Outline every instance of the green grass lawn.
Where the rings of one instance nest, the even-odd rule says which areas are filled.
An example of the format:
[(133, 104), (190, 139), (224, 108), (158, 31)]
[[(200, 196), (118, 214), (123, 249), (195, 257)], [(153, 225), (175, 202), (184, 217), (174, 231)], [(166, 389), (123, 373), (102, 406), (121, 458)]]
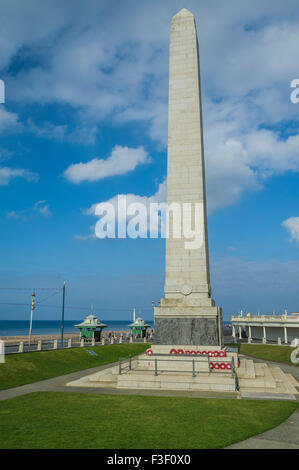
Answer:
[(246, 400), (208, 399), (168, 397), (81, 394), (69, 392), (62, 393), (40, 392), (6, 400), (0, 402), (0, 448), (45, 449), (55, 448), (76, 449), (86, 448), (103, 449), (158, 449), (221, 448), (263, 432), (276, 426), (288, 418), (299, 404), (291, 402), (257, 401)]
[[(131, 343), (85, 348), (79, 348), (59, 350), (28, 353), (10, 355), (6, 355), (6, 362), (0, 365), (0, 390), (6, 389), (69, 373), (110, 363), (116, 361), (121, 357), (126, 357), (143, 353), (149, 346), (149, 344), (141, 343)], [(88, 353), (88, 348), (98, 353), (98, 357), (94, 357)]]
[(294, 350), (294, 348), (287, 346), (280, 346), (257, 344), (245, 344), (239, 343), (241, 344), (231, 344), (232, 347), (238, 347), (240, 353), (246, 355), (254, 357), (288, 364), (293, 365), (290, 359), (291, 354)]

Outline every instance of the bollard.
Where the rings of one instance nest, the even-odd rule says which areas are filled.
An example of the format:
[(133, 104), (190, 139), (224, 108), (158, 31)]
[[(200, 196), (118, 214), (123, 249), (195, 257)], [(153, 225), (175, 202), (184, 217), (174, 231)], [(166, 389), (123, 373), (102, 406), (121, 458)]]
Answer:
[(95, 346), (95, 338), (92, 338), (92, 346)]
[(103, 337), (101, 341), (101, 343), (104, 347), (105, 343), (105, 338)]
[(21, 353), (25, 352), (24, 351), (24, 343), (22, 340), (19, 344), (19, 348), (18, 352)]
[(38, 340), (37, 346), (37, 350), (40, 351), (42, 350), (42, 341), (40, 340)]
[(110, 345), (114, 344), (114, 338), (115, 337), (111, 336), (110, 344), (112, 344)]
[(248, 344), (251, 344), (252, 342), (252, 338), (248, 337)]
[(144, 338), (144, 343), (148, 342), (147, 341), (147, 338), (145, 336)]
[(72, 339), (70, 339), (72, 338), (68, 339), (68, 348), (71, 348), (72, 346)]
[(57, 349), (58, 345), (58, 341), (56, 338), (53, 343), (53, 349)]
[(80, 347), (84, 347), (84, 339), (82, 338), (80, 343)]
[(281, 345), (282, 344), (281, 339), (282, 338), (278, 337), (277, 342), (278, 345)]
[(133, 337), (134, 336), (130, 335), (130, 343), (133, 343)]
[(120, 345), (122, 342), (122, 336), (121, 334), (119, 341)]

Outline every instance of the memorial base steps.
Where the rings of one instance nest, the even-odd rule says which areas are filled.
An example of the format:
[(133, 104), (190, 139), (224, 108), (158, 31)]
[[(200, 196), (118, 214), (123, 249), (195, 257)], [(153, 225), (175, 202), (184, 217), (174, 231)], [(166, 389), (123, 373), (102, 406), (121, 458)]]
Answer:
[(277, 366), (269, 366), (265, 363), (255, 363), (251, 360), (241, 359), (240, 367), (237, 371), (239, 382), (239, 386), (241, 394), (247, 392), (256, 392), (268, 394), (268, 393), (277, 394), (283, 394), (298, 395), (299, 391), (295, 388), (299, 385), (295, 378), (290, 374), (286, 374)]
[(130, 388), (135, 389), (172, 390), (215, 391), (235, 391), (235, 381), (230, 374), (220, 374), (204, 372), (197, 372), (193, 378), (190, 372), (176, 371), (171, 372), (167, 371), (160, 371), (156, 377), (150, 370), (146, 374), (144, 370), (134, 369), (118, 376), (117, 384), (117, 388), (122, 388), (126, 389)]
[[(220, 370), (214, 369), (209, 371), (208, 361), (193, 361), (193, 356), (170, 356), (166, 357), (160, 354), (149, 356), (145, 354), (132, 359), (129, 368), (129, 360), (125, 359), (121, 367), (121, 375), (119, 366), (115, 366), (96, 373), (91, 374), (66, 385), (77, 387), (109, 388), (147, 390), (163, 390), (219, 392), (236, 392), (236, 383), (231, 370)], [(274, 397), (278, 399), (283, 396), (296, 398), (299, 394), (299, 382), (290, 374), (286, 374), (277, 366), (270, 366), (265, 363), (256, 363), (252, 360), (241, 357), (239, 367), (237, 367), (238, 361), (235, 357), (236, 370), (239, 386), (239, 394), (245, 398), (254, 397), (264, 398)], [(232, 357), (221, 358), (221, 362), (230, 362)]]

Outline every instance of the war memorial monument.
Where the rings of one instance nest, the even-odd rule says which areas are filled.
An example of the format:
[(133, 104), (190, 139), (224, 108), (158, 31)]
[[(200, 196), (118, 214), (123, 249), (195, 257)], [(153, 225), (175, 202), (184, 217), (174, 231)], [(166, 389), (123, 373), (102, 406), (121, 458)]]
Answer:
[(201, 207), (202, 240), (198, 248), (186, 249), (186, 238), (175, 238), (169, 226), (169, 236), (166, 240), (166, 266), (164, 291), (165, 296), (154, 310), (155, 330), (154, 344), (143, 355), (122, 361), (117, 365), (66, 384), (70, 386), (148, 390), (170, 390), (224, 392), (234, 393), (239, 397), (257, 397), (272, 398), (280, 396), (290, 399), (296, 399), (298, 383), (291, 374), (286, 374), (278, 367), (238, 357), (237, 349), (224, 347), (222, 333), (222, 317), (221, 308), (215, 305), (211, 295), (208, 243), (205, 176), (198, 42), (194, 14), (183, 8), (172, 20), (170, 37), (168, 137), (167, 186), (167, 204), (177, 203), (181, 204), (188, 203)]

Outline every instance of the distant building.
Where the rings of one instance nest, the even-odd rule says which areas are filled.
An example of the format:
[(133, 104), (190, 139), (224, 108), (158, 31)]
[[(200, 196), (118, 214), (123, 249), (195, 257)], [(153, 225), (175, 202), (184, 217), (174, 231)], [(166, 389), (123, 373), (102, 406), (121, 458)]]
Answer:
[(145, 323), (145, 321), (140, 317), (138, 317), (132, 324), (128, 325), (131, 331), (132, 336), (136, 335), (141, 338), (144, 338), (146, 335), (146, 331), (151, 325)]
[(232, 333), (233, 337), (237, 336), (242, 337), (242, 330), (245, 331), (246, 335), (249, 339), (257, 339), (261, 340), (265, 343), (268, 341), (273, 341), (277, 342), (279, 338), (286, 344), (299, 337), (299, 313), (295, 313), (280, 315), (253, 315), (249, 313), (247, 316), (232, 316)]
[(81, 323), (74, 326), (80, 330), (80, 338), (83, 339), (91, 341), (93, 339), (95, 339), (95, 341), (100, 341), (101, 337), (102, 329), (106, 327), (107, 327), (107, 325), (100, 322), (100, 320), (94, 315), (90, 315), (85, 318), (85, 320)]

